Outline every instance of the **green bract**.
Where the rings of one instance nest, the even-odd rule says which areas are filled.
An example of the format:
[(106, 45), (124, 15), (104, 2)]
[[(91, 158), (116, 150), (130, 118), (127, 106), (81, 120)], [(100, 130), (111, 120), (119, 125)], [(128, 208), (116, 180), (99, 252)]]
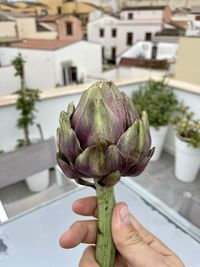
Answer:
[(58, 128), (58, 145), (59, 151), (57, 154), (57, 161), (66, 176), (75, 180), (79, 183), (84, 183), (82, 178), (96, 178), (100, 185), (113, 186), (120, 178), (120, 176), (137, 176), (143, 171), (147, 164), (153, 153), (154, 149), (150, 150), (151, 142), (148, 120), (146, 112), (142, 113), (141, 119), (131, 99), (124, 94), (120, 92), (113, 82), (97, 82), (84, 92), (76, 109), (72, 103), (69, 104), (67, 112), (61, 112), (60, 119), (60, 128)]

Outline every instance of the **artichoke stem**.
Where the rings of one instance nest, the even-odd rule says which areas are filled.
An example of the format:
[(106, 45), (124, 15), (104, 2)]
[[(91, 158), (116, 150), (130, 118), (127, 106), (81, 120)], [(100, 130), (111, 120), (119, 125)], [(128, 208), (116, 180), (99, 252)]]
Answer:
[(113, 267), (115, 262), (115, 251), (116, 251), (112, 236), (111, 226), (112, 214), (115, 203), (114, 186), (110, 187), (102, 186), (96, 181), (95, 181), (97, 200), (97, 209), (98, 225), (98, 229), (96, 247), (96, 260), (100, 267)]

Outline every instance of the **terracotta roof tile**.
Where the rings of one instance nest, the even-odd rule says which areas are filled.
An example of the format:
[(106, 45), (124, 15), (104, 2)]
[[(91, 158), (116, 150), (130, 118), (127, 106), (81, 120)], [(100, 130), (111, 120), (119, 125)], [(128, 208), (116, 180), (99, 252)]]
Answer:
[(50, 16), (52, 15), (48, 15), (46, 16), (41, 17), (37, 20), (44, 22), (53, 22), (57, 20), (58, 19), (62, 18), (64, 16), (62, 15), (58, 15)]
[(25, 39), (19, 42), (16, 42), (10, 45), (10, 47), (20, 48), (31, 49), (52, 50), (53, 50), (61, 48), (75, 42), (71, 42), (64, 40), (49, 40), (29, 39)]
[(56, 22), (58, 20), (65, 18), (69, 18), (74, 17), (78, 19), (76, 16), (69, 14), (64, 14), (62, 15), (49, 15), (43, 16), (39, 18), (38, 17), (38, 21), (43, 22)]

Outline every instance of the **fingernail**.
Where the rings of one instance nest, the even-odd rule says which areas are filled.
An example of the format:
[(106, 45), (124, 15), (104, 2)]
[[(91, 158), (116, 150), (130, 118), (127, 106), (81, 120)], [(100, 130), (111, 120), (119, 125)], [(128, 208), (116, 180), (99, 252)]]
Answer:
[(119, 212), (121, 223), (126, 224), (130, 224), (130, 218), (128, 208), (126, 205), (122, 207)]

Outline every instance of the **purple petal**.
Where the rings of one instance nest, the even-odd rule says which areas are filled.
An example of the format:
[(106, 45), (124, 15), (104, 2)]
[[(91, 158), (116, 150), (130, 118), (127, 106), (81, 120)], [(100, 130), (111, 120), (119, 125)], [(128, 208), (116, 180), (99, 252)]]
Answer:
[(60, 157), (58, 152), (57, 154), (57, 162), (59, 166), (63, 172), (68, 178), (75, 179), (79, 178), (79, 177), (75, 170), (71, 169), (73, 168), (63, 160)]
[(81, 152), (82, 152), (79, 141), (76, 136), (76, 135), (72, 129), (71, 128), (63, 127), (65, 128), (60, 128), (59, 133), (59, 150), (62, 155), (71, 163), (74, 164), (76, 159)]
[(106, 168), (108, 171), (110, 173), (116, 170), (122, 171), (125, 166), (125, 160), (122, 154), (119, 150), (115, 145), (110, 145), (106, 153)]
[(135, 107), (131, 98), (127, 97), (125, 93), (122, 92), (121, 95), (122, 93), (123, 99), (124, 108), (126, 115), (126, 129), (130, 127), (135, 121), (135, 120), (139, 120), (139, 118), (140, 118), (138, 113)]
[(117, 170), (121, 171), (124, 168), (125, 162), (124, 158), (121, 153), (115, 145), (110, 145), (109, 148), (107, 143), (102, 141), (103, 140), (99, 140), (96, 144), (88, 148), (79, 155), (75, 163), (75, 166), (78, 171), (79, 172), (84, 174), (88, 176), (89, 177), (100, 177), (105, 176)]
[(129, 169), (130, 167), (133, 163), (138, 161), (140, 157), (140, 153), (139, 155), (137, 148), (138, 147), (139, 127), (139, 122), (140, 121), (136, 120), (133, 125), (129, 128), (127, 130), (120, 138), (117, 144), (117, 148), (119, 149), (126, 161), (126, 169)]
[(150, 151), (148, 156), (144, 158), (139, 162), (131, 167), (129, 170), (124, 176), (137, 176), (141, 174), (144, 170), (148, 163), (154, 152), (155, 148), (152, 148)]
[(101, 140), (98, 140), (97, 144), (94, 145), (89, 147), (82, 152), (77, 158), (75, 162), (75, 168), (81, 173), (88, 177), (99, 177), (104, 176), (108, 174), (108, 172), (106, 169), (106, 154), (107, 144)]

